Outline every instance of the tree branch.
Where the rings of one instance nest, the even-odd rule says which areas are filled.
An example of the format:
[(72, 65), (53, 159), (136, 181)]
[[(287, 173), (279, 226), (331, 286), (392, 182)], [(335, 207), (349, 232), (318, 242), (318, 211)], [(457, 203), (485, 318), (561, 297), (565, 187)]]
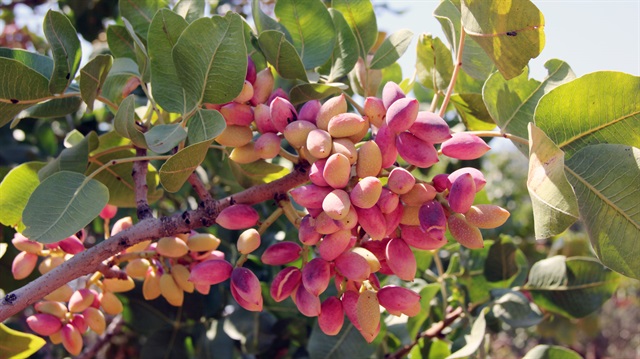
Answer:
[(80, 355), (75, 359), (86, 359), (95, 358), (99, 351), (106, 345), (110, 342), (113, 337), (121, 333), (124, 322), (122, 315), (117, 315), (112, 321), (108, 327), (105, 332), (93, 346)]
[(399, 359), (405, 357), (419, 341), (422, 338), (427, 338), (431, 339), (440, 336), (443, 330), (447, 328), (451, 324), (462, 315), (463, 311), (462, 307), (459, 307), (454, 310), (445, 316), (444, 320), (433, 324), (430, 328), (423, 332), (419, 333), (414, 342), (406, 345), (396, 352), (385, 357), (387, 359)]
[(201, 201), (201, 207), (204, 207), (208, 214), (209, 213), (214, 210), (215, 206), (215, 201), (207, 189), (204, 185), (202, 181), (198, 176), (196, 172), (194, 172), (188, 177), (188, 181), (193, 188), (197, 194)]
[(157, 239), (182, 233), (188, 233), (193, 229), (215, 225), (215, 220), (220, 211), (234, 203), (239, 203), (253, 205), (273, 198), (277, 195), (281, 195), (291, 189), (308, 181), (308, 164), (302, 166), (298, 166), (294, 172), (270, 183), (253, 187), (215, 202), (214, 210), (208, 215), (204, 208), (175, 214), (171, 216), (159, 218), (147, 218), (91, 248), (79, 253), (51, 271), (7, 295), (0, 305), (0, 322), (21, 311), (53, 291), (72, 280), (94, 272), (101, 266), (102, 262), (119, 253), (129, 247), (148, 239)]
[[(141, 220), (152, 217), (151, 209), (148, 203), (148, 190), (147, 179), (148, 165), (149, 161), (144, 160), (142, 161), (137, 161), (133, 163), (132, 176), (134, 183), (134, 190), (137, 209), (137, 216), (139, 220)], [(136, 157), (143, 157), (147, 155), (147, 149), (136, 148)]]

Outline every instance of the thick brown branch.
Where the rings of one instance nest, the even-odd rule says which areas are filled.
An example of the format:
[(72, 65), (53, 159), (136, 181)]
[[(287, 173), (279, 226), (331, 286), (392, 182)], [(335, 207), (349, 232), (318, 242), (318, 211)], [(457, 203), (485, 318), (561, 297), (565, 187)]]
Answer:
[[(134, 190), (137, 209), (137, 216), (139, 220), (141, 220), (152, 217), (152, 213), (148, 201), (148, 190), (147, 179), (148, 165), (149, 161), (137, 161), (133, 163), (132, 175), (135, 187)], [(141, 157), (146, 156), (147, 152), (145, 149), (136, 148), (136, 156)]]
[(463, 312), (462, 308), (459, 307), (447, 314), (444, 320), (433, 324), (430, 328), (423, 332), (418, 334), (414, 342), (406, 345), (396, 352), (392, 354), (387, 355), (385, 359), (399, 359), (404, 357), (409, 354), (413, 347), (418, 344), (421, 338), (426, 338), (431, 339), (440, 336), (443, 330), (453, 323), (454, 321), (460, 317)]
[(100, 243), (95, 246), (76, 255), (51, 271), (7, 295), (0, 305), (0, 322), (19, 312), (66, 283), (77, 278), (94, 272), (101, 266), (102, 262), (131, 246), (148, 239), (157, 239), (182, 233), (188, 233), (194, 229), (213, 225), (219, 212), (233, 203), (256, 204), (273, 198), (307, 181), (307, 167), (299, 166), (294, 172), (280, 179), (267, 184), (256, 186), (228, 197), (216, 202), (212, 213), (208, 214), (203, 208), (160, 218), (148, 218)]

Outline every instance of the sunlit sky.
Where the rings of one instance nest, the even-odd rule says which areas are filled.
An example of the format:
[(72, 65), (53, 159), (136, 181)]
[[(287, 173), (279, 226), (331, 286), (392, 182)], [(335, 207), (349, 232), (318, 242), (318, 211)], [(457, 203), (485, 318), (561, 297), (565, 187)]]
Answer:
[[(543, 64), (549, 59), (556, 58), (566, 61), (578, 76), (598, 70), (612, 70), (626, 72), (640, 77), (640, 0), (533, 0), (545, 17), (546, 45), (540, 56), (531, 62), (531, 76), (542, 80), (546, 74)], [(391, 11), (381, 11), (378, 17), (378, 26), (381, 31), (392, 33), (400, 29), (407, 28), (414, 32), (414, 38), (407, 52), (400, 60), (405, 77), (411, 75), (415, 62), (415, 45), (419, 34), (427, 32), (442, 38), (446, 43), (446, 39), (439, 24), (432, 14), (440, 0), (391, 0), (383, 1), (373, 0), (379, 4), (385, 3), (391, 8), (401, 12), (401, 15)], [(33, 31), (41, 32), (41, 18), (35, 19), (26, 8), (18, 6), (15, 10), (23, 12), (23, 16), (18, 16), (19, 22), (29, 25)], [(83, 51), (86, 59), (91, 47), (85, 44)]]

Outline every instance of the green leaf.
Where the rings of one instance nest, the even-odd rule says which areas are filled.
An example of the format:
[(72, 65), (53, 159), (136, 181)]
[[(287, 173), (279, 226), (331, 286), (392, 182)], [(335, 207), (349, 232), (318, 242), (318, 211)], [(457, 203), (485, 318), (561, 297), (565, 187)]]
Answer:
[(174, 6), (173, 11), (190, 23), (200, 18), (205, 16), (205, 0), (181, 0)]
[(127, 30), (125, 26), (119, 25), (110, 25), (107, 29), (107, 41), (109, 49), (115, 58), (129, 58), (136, 61), (136, 58), (133, 39)]
[(358, 53), (352, 50), (357, 47), (356, 38), (341, 12), (333, 8), (329, 9), (337, 36), (335, 46), (330, 61), (321, 68), (329, 67), (328, 71), (328, 82), (332, 82), (348, 74), (354, 67), (358, 59)]
[(291, 37), (292, 43), (300, 57), (303, 63), (305, 69), (312, 69), (325, 63), (330, 57), (333, 52), (336, 38), (336, 33), (332, 19), (326, 7), (321, 0), (280, 0), (276, 2), (274, 10), (275, 14), (279, 19), (279, 23), (283, 25), (288, 31)]
[(162, 8), (166, 8), (168, 4), (168, 0), (119, 0), (118, 6), (121, 17), (128, 19), (136, 33), (138, 34), (146, 41), (150, 23), (156, 12)]
[(187, 137), (187, 133), (180, 123), (175, 124), (162, 124), (153, 126), (149, 131), (144, 133), (144, 137), (148, 148), (152, 151), (159, 154), (166, 153), (175, 147)]
[(355, 36), (358, 44), (359, 53), (361, 58), (366, 59), (369, 51), (377, 41), (378, 33), (378, 28), (374, 11), (373, 6), (370, 0), (332, 0), (332, 7), (341, 12), (344, 16)]
[(252, 14), (253, 18), (258, 34), (268, 30), (276, 30), (285, 34), (288, 40), (288, 41), (292, 41), (291, 37), (288, 32), (286, 28), (275, 20), (267, 15), (261, 10), (260, 5), (260, 0), (252, 0)]
[(30, 357), (46, 344), (46, 341), (38, 336), (31, 334), (25, 333), (12, 329), (1, 323), (0, 324), (0, 357), (12, 359), (25, 359)]
[(504, 239), (504, 240), (495, 241), (489, 248), (484, 267), (484, 276), (488, 282), (499, 282), (507, 280), (517, 275), (520, 269), (516, 260), (516, 257), (518, 250), (514, 243), (509, 240)]
[(181, 188), (188, 178), (203, 161), (209, 149), (209, 146), (213, 140), (209, 140), (190, 145), (184, 148), (168, 159), (161, 167), (159, 172), (160, 176), (160, 180), (163, 186), (167, 191), (172, 193), (177, 192)]
[(268, 30), (261, 33), (258, 39), (259, 44), (268, 62), (272, 64), (278, 73), (283, 77), (289, 79), (299, 79), (307, 82), (307, 75), (304, 66), (293, 45), (287, 41), (283, 33), (273, 30)]
[(54, 66), (51, 77), (49, 81), (49, 91), (53, 94), (63, 93), (73, 80), (80, 65), (82, 55), (80, 42), (77, 34), (70, 20), (63, 14), (57, 11), (49, 10), (45, 16), (43, 26), (43, 31), (48, 43), (50, 44), (54, 62)]
[[(48, 79), (41, 75), (40, 73), (15, 59), (4, 58), (0, 58), (0, 126), (3, 126), (10, 121), (21, 111), (49, 96), (48, 83)], [(29, 102), (25, 104), (20, 103), (24, 101)]]
[(106, 98), (117, 105), (121, 103), (124, 99), (123, 92), (127, 86), (128, 88), (132, 81), (139, 83), (139, 77), (138, 66), (135, 61), (128, 58), (116, 58), (103, 86), (102, 96)]
[(583, 359), (580, 355), (574, 351), (560, 346), (550, 345), (537, 345), (528, 352), (522, 359)]
[(82, 98), (87, 105), (87, 111), (90, 112), (93, 110), (93, 105), (96, 97), (100, 95), (104, 83), (113, 64), (113, 58), (109, 55), (97, 55), (80, 70), (80, 76), (79, 83), (81, 95)]
[(62, 150), (59, 156), (55, 159), (46, 164), (43, 168), (39, 170), (38, 174), (40, 181), (44, 181), (47, 178), (55, 173), (62, 171), (69, 171), (83, 174), (87, 167), (89, 160), (89, 153), (97, 148), (99, 142), (97, 134), (92, 131), (78, 143), (72, 147)]
[(229, 13), (224, 17), (202, 18), (195, 21), (188, 26), (178, 40), (173, 49), (173, 59), (178, 75), (186, 94), (186, 108), (192, 109), (203, 103), (221, 104), (231, 101), (240, 93), (244, 84), (247, 65), (247, 55), (244, 40), (243, 22), (239, 15), (234, 13)]
[(340, 94), (349, 87), (341, 83), (306, 83), (295, 86), (291, 89), (289, 94), (291, 103), (298, 104), (316, 99), (323, 99), (330, 96)]
[(53, 60), (49, 57), (35, 53), (20, 49), (0, 48), (0, 57), (11, 59), (13, 59), (23, 64), (39, 73), (46, 78), (50, 78), (53, 71)]
[(76, 233), (98, 216), (100, 212), (108, 202), (109, 196), (109, 189), (97, 180), (86, 177), (82, 174), (68, 171), (62, 171), (54, 174), (43, 181), (35, 190), (31, 196), (23, 212), (23, 221), (26, 227), (23, 234), (30, 239), (44, 243), (53, 243), (64, 239)]
[[(64, 98), (54, 98), (28, 108), (22, 112), (17, 117), (17, 119), (30, 118), (50, 118), (61, 117), (78, 111), (78, 110), (83, 100), (79, 97), (68, 97)], [(16, 122), (12, 123), (12, 127), (16, 127)]]
[(585, 257), (575, 257), (555, 256), (537, 262), (533, 265), (529, 274), (529, 280), (524, 289), (530, 291), (535, 303), (542, 308), (571, 318), (582, 318), (598, 310), (604, 302), (608, 300), (617, 287), (618, 275), (600, 264), (596, 259)]
[[(463, 49), (462, 58), (462, 70), (471, 77), (478, 80), (484, 80), (494, 71), (495, 67), (492, 61), (476, 41), (469, 37), (466, 37)], [(460, 2), (457, 0), (457, 6), (450, 0), (443, 0), (434, 11), (434, 16), (440, 23), (443, 30), (452, 49), (453, 55), (457, 54), (461, 32), (461, 17)]]
[(517, 0), (495, 3), (489, 6), (483, 0), (465, 0), (461, 2), (462, 7), (461, 12), (464, 31), (479, 44), (507, 80), (518, 76), (523, 70), (532, 58), (536, 58), (542, 50), (545, 42), (544, 27), (544, 19), (542, 14), (536, 6), (529, 0)]
[[(316, 323), (313, 327), (307, 348), (310, 355), (310, 359), (351, 358), (367, 358), (375, 352), (377, 345), (368, 344), (355, 327), (346, 319), (343, 327), (337, 335), (333, 336), (328, 336), (322, 332)], [(380, 340), (375, 339), (374, 344)], [(380, 334), (377, 338), (380, 338)]]
[[(96, 175), (94, 178), (106, 186), (109, 190), (109, 203), (118, 207), (131, 208), (136, 208), (135, 191), (135, 185), (132, 177), (133, 163), (129, 162), (127, 163), (120, 163), (109, 167), (109, 170), (105, 170)], [(134, 150), (122, 150), (105, 154), (95, 154), (94, 157), (95, 162), (92, 162), (85, 172), (87, 175), (92, 173), (102, 165), (111, 161), (135, 156)], [(146, 179), (148, 190), (147, 199), (151, 204), (162, 197), (163, 193), (162, 189), (157, 188), (159, 183), (159, 178), (157, 170), (149, 163)], [(102, 135), (101, 142), (104, 139)], [(110, 147), (105, 145), (104, 147)]]
[(565, 167), (568, 180), (574, 188), (578, 201), (580, 216), (584, 223), (597, 256), (606, 266), (626, 276), (640, 279), (640, 249), (638, 245), (640, 236), (640, 203), (637, 198), (640, 191), (640, 149), (623, 145), (609, 144), (600, 144), (585, 147), (568, 160)]
[(420, 303), (421, 309), (419, 313), (415, 316), (408, 318), (407, 325), (407, 329), (411, 338), (415, 338), (430, 315), (431, 301), (441, 290), (441, 285), (438, 283), (430, 283), (420, 290), (419, 294), (421, 298), (420, 299)]
[(483, 342), (486, 329), (486, 323), (484, 310), (481, 310), (479, 316), (475, 320), (472, 327), (469, 335), (465, 335), (465, 339), (466, 343), (465, 346), (448, 356), (447, 359), (464, 358), (475, 354), (477, 350)]
[(136, 123), (135, 104), (135, 97), (131, 94), (122, 102), (114, 118), (114, 128), (116, 132), (124, 137), (129, 138), (138, 148), (147, 148), (147, 144), (145, 135), (138, 127)]
[[(575, 75), (567, 63), (553, 58), (545, 63), (548, 74), (542, 82), (529, 78), (528, 68), (521, 74), (508, 81), (498, 72), (493, 73), (487, 80), (482, 91), (482, 97), (488, 111), (503, 132), (526, 138), (528, 133), (527, 124), (534, 121), (534, 111), (541, 97), (558, 86), (574, 79)], [(523, 154), (528, 155), (528, 147), (520, 143), (514, 142)]]
[(0, 207), (3, 209), (0, 212), (0, 223), (6, 226), (10, 226), (15, 228), (22, 227), (22, 213), (31, 194), (39, 184), (38, 171), (46, 164), (43, 162), (26, 162), (16, 167), (9, 171), (0, 184), (0, 193), (3, 193), (0, 197)]
[(189, 144), (194, 144), (199, 142), (212, 140), (223, 132), (226, 127), (226, 123), (223, 116), (217, 110), (211, 110), (199, 109), (188, 121), (187, 126), (188, 140)]
[(535, 304), (530, 302), (528, 298), (523, 293), (510, 290), (493, 290), (491, 296), (496, 297), (491, 308), (491, 311), (495, 317), (501, 320), (513, 328), (525, 328), (534, 326), (542, 321), (543, 316), (539, 309)]
[(259, 160), (248, 164), (238, 164), (232, 161), (229, 162), (231, 169), (235, 176), (239, 184), (245, 188), (249, 188), (258, 185), (271, 182), (281, 178), (292, 171), (282, 166), (267, 162), (263, 160)]
[(150, 82), (150, 62), (146, 47), (140, 38), (135, 32), (132, 25), (127, 19), (123, 17), (122, 20), (124, 23), (126, 29), (133, 40), (134, 51), (136, 63), (138, 64), (138, 68), (144, 82)]
[(371, 74), (377, 72), (381, 73), (381, 78), (378, 84), (376, 93), (378, 97), (382, 97), (382, 91), (386, 83), (390, 81), (399, 84), (402, 80), (403, 76), (401, 66), (397, 63), (395, 63), (381, 70), (370, 70), (370, 74), (369, 79), (371, 82), (372, 88), (375, 83), (374, 81), (371, 81), (372, 77)]
[(453, 63), (451, 53), (444, 43), (438, 38), (433, 38), (431, 34), (421, 34), (418, 39), (416, 51), (417, 52), (416, 69), (416, 77), (419, 83), (425, 87), (443, 93), (445, 93), (451, 79), (453, 71)]
[(370, 69), (382, 69), (396, 62), (406, 51), (413, 37), (413, 32), (407, 29), (401, 29), (387, 37), (382, 43), (375, 53), (370, 63)]
[(535, 111), (535, 124), (542, 130), (565, 152), (568, 158), (584, 146), (602, 143), (618, 143), (636, 147), (640, 147), (640, 135), (634, 129), (640, 128), (640, 77), (618, 72), (605, 71), (588, 74), (554, 89), (541, 98)]
[(450, 101), (456, 109), (462, 120), (468, 130), (491, 130), (496, 127), (496, 125), (491, 118), (483, 101), (481, 93), (459, 93), (451, 96)]
[(557, 147), (546, 135), (532, 123), (529, 123), (529, 144), (530, 148), (529, 167), (527, 187), (532, 200), (536, 238), (547, 238), (562, 232), (574, 223), (579, 218), (578, 203), (574, 190), (569, 183), (565, 174), (564, 152)]
[(151, 65), (151, 85), (153, 96), (157, 103), (164, 109), (171, 112), (184, 114), (187, 110), (185, 107), (185, 92), (180, 82), (174, 63), (173, 57), (169, 55), (182, 32), (188, 26), (188, 22), (179, 15), (167, 9), (162, 9), (156, 13), (150, 25), (148, 36), (149, 40), (148, 45), (148, 49)]

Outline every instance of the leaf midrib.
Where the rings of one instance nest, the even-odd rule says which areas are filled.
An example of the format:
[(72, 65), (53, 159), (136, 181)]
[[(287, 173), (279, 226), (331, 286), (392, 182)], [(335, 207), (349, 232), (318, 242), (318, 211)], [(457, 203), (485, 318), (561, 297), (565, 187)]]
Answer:
[(560, 148), (562, 148), (568, 145), (593, 133), (601, 130), (605, 128), (613, 125), (626, 119), (640, 114), (640, 110), (636, 111), (628, 114), (590, 129), (586, 131), (580, 133), (564, 141), (557, 146)]
[[(198, 104), (202, 103), (204, 98), (204, 94), (205, 94), (209, 76), (210, 76), (210, 72), (218, 51), (220, 47), (225, 39), (229, 31), (232, 24), (233, 19), (231, 17), (227, 23), (227, 26), (223, 35), (220, 39), (220, 43), (216, 46), (214, 51), (207, 66), (205, 77), (202, 86), (202, 90)], [(213, 25), (212, 21), (211, 23), (212, 27)]]
[(525, 104), (549, 81), (549, 79), (559, 72), (562, 67), (562, 63), (553, 73), (549, 73), (549, 75), (541, 82), (539, 82), (539, 84), (535, 89), (535, 90), (530, 93), (521, 103), (515, 110), (510, 117), (505, 123), (504, 126), (504, 130), (507, 130), (510, 123), (515, 117), (516, 115)]
[(354, 327), (351, 323), (347, 328), (344, 333), (338, 340), (329, 353), (323, 358), (331, 358), (332, 355), (340, 346), (346, 339), (349, 333), (353, 328)]
[(618, 213), (623, 216), (626, 220), (634, 225), (636, 229), (640, 231), (640, 224), (637, 223), (631, 218), (620, 208), (616, 204), (612, 202), (606, 197), (602, 195), (600, 191), (594, 187), (575, 172), (565, 164), (565, 170), (569, 172), (573, 176), (584, 185), (593, 193)]

